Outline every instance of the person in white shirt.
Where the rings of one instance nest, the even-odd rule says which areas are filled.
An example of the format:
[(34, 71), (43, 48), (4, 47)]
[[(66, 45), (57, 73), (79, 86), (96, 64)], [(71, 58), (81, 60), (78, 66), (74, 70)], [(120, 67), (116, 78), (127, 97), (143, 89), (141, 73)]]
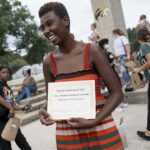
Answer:
[(118, 28), (116, 29), (115, 29), (112, 31), (114, 36), (115, 36), (114, 44), (115, 54), (118, 58), (120, 66), (120, 71), (124, 80), (125, 84), (125, 88), (129, 88), (127, 87), (131, 84), (131, 80), (129, 74), (128, 69), (125, 65), (125, 61), (128, 60), (130, 60), (131, 56), (130, 55), (130, 45), (128, 40), (123, 31)]

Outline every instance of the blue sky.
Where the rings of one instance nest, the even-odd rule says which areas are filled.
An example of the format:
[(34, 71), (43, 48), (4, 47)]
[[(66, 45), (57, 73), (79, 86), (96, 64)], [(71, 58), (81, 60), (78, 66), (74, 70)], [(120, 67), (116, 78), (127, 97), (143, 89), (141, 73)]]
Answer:
[[(63, 3), (66, 7), (69, 13), (71, 20), (71, 32), (74, 33), (76, 39), (79, 40), (87, 41), (89, 36), (91, 32), (90, 28), (90, 24), (94, 22), (93, 14), (90, 0), (58, 0), (58, 1)], [(126, 23), (126, 27), (132, 27), (136, 26), (137, 23), (141, 14), (145, 14), (147, 15), (149, 20), (150, 20), (150, 0), (121, 0), (124, 14), (125, 21)], [(31, 14), (35, 16), (35, 20), (39, 26), (39, 24), (40, 24), (38, 16), (38, 11), (40, 7), (41, 6), (45, 3), (51, 1), (57, 1), (55, 0), (19, 0), (21, 1), (23, 5), (27, 5), (28, 9), (30, 10)]]

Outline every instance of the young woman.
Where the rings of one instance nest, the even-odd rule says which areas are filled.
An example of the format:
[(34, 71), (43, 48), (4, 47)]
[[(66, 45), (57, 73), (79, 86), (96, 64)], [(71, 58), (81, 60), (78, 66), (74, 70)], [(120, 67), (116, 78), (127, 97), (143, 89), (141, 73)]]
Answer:
[(99, 46), (103, 51), (106, 55), (106, 57), (107, 57), (112, 68), (116, 74), (120, 82), (120, 79), (117, 72), (116, 73), (115, 67), (114, 60), (117, 59), (117, 56), (116, 56), (112, 53), (108, 51), (109, 47), (109, 40), (107, 39), (103, 39), (99, 41), (98, 44)]
[[(1, 136), (1, 134), (5, 126), (6, 125), (9, 118), (8, 116), (14, 116), (15, 112), (14, 110), (23, 110), (26, 108), (24, 107), (20, 107), (15, 105), (14, 100), (14, 98), (13, 93), (11, 89), (8, 85), (7, 82), (10, 78), (11, 76), (11, 72), (9, 68), (5, 66), (1, 66), (3, 67), (0, 67), (0, 150), (11, 150), (11, 142), (4, 140)], [(31, 148), (27, 142), (23, 134), (22, 134), (20, 129), (19, 128), (15, 141), (16, 143), (21, 150), (31, 150)]]
[[(112, 53), (108, 51), (109, 47), (109, 40), (107, 39), (101, 39), (98, 43), (98, 45), (105, 54), (110, 64), (118, 79), (120, 83), (120, 86), (122, 86), (121, 83), (120, 78), (118, 74), (115, 69), (115, 67), (114, 60), (118, 58)], [(103, 93), (104, 97), (107, 99), (109, 96), (109, 92), (105, 92), (107, 93)], [(102, 80), (101, 82), (101, 86), (102, 88), (105, 87), (105, 86)]]
[(140, 59), (142, 66), (138, 68), (136, 68), (135, 67), (134, 72), (138, 73), (142, 71), (144, 71), (145, 75), (145, 78), (146, 76), (148, 83), (149, 81), (148, 90), (148, 108), (147, 125), (147, 131), (138, 131), (137, 133), (138, 135), (146, 140), (149, 140), (150, 142), (150, 81), (149, 83), (150, 79), (150, 32), (146, 29), (148, 28), (142, 28), (144, 29), (139, 29), (137, 36), (138, 40), (141, 44), (140, 49)]
[(125, 89), (129, 87), (128, 86), (131, 84), (131, 80), (129, 74), (128, 69), (125, 65), (125, 61), (126, 59), (130, 60), (131, 59), (130, 52), (130, 47), (129, 42), (123, 31), (117, 28), (118, 29), (115, 29), (112, 31), (114, 36), (115, 36), (114, 45), (115, 50), (115, 54), (118, 58), (120, 66), (120, 71), (122, 75), (123, 79), (125, 83)]
[[(57, 150), (71, 150), (92, 149), (96, 150), (103, 149), (103, 150), (110, 149), (114, 149), (118, 150), (123, 149), (121, 139), (113, 120), (111, 116), (111, 112), (120, 104), (123, 98), (123, 94), (120, 86), (118, 85), (120, 84), (107, 59), (105, 55), (95, 46), (89, 44), (85, 44), (74, 40), (70, 33), (70, 19), (67, 11), (64, 5), (60, 3), (56, 2), (51, 2), (42, 6), (39, 11), (39, 15), (41, 22), (41, 28), (45, 37), (49, 39), (53, 44), (58, 46), (55, 51), (50, 54), (45, 59), (43, 63), (43, 69), (46, 86), (46, 90), (49, 82), (65, 82), (69, 81), (90, 80), (95, 80), (96, 85), (96, 108), (97, 114), (95, 119), (90, 120), (83, 118), (72, 118), (69, 120), (63, 120), (57, 121), (53, 120), (47, 112), (47, 103), (40, 109), (39, 114), (42, 124), (48, 125), (52, 124), (56, 122), (57, 126), (56, 128), (56, 132)], [(100, 75), (111, 93), (107, 102), (100, 92)]]
[(94, 24), (91, 24), (91, 31), (92, 31), (90, 39), (94, 44), (97, 44), (99, 42), (100, 38), (100, 36), (97, 30), (97, 28), (96, 23), (92, 23)]
[(23, 85), (21, 89), (18, 93), (18, 96), (16, 97), (16, 101), (14, 102), (18, 103), (25, 98), (30, 97), (31, 92), (32, 93), (35, 93), (37, 90), (37, 88), (35, 80), (31, 75), (31, 69), (26, 70), (24, 71), (24, 75), (25, 79), (23, 81)]

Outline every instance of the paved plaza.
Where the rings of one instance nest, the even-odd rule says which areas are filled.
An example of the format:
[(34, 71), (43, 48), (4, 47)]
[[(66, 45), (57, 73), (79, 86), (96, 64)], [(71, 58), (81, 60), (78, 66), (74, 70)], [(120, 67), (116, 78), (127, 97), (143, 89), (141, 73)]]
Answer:
[[(124, 117), (124, 120), (123, 127), (126, 133), (128, 142), (128, 147), (124, 150), (150, 150), (150, 143), (149, 141), (145, 141), (137, 136), (136, 133), (137, 130), (144, 130), (146, 126), (146, 121), (147, 105), (145, 104), (129, 104), (129, 106), (125, 108), (124, 108), (122, 112), (116, 111), (113, 114), (114, 117), (116, 121), (116, 124), (119, 124), (119, 121), (121, 117)], [(22, 127), (22, 130), (32, 147), (32, 150), (56, 150), (55, 135), (55, 125), (49, 126), (47, 126), (47, 127), (40, 124), (39, 120), (38, 120)], [(16, 146), (14, 142), (13, 145), (13, 150), (19, 150)]]

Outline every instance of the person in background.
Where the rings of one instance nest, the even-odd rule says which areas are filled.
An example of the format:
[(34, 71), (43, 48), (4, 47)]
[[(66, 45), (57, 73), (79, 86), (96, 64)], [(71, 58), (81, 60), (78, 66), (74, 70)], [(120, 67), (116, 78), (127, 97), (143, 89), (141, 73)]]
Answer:
[(107, 57), (112, 68), (117, 76), (117, 77), (119, 80), (121, 82), (118, 74), (115, 69), (115, 67), (114, 60), (119, 58), (112, 53), (108, 51), (109, 47), (109, 41), (106, 37), (106, 39), (101, 39), (98, 43), (99, 46), (103, 51), (106, 55), (106, 57)]
[(136, 28), (138, 33), (138, 29), (139, 30), (143, 28), (147, 28), (147, 29), (150, 33), (150, 24), (148, 20), (147, 21), (147, 16), (143, 14), (142, 14), (139, 19), (139, 21)]
[(100, 39), (100, 36), (97, 30), (97, 26), (96, 23), (92, 23), (94, 24), (91, 24), (91, 30), (92, 32), (90, 37), (88, 38), (95, 44), (97, 44)]
[[(4, 66), (1, 66), (0, 69), (0, 150), (12, 150), (11, 146), (11, 142), (9, 141), (7, 141), (1, 137), (2, 132), (9, 119), (9, 116), (12, 117), (15, 115), (15, 110), (26, 110), (28, 106), (27, 105), (23, 107), (22, 107), (15, 105), (13, 93), (10, 87), (8, 86), (7, 81), (10, 80), (11, 76), (11, 71), (8, 67)], [(19, 128), (15, 141), (16, 143), (21, 150), (31, 150), (31, 148), (26, 139), (22, 133), (20, 129)]]
[(139, 136), (146, 140), (150, 141), (150, 32), (146, 29), (148, 28), (143, 28), (138, 31), (137, 36), (139, 43), (141, 43), (140, 50), (140, 55), (139, 53), (140, 59), (140, 63), (141, 61), (142, 66), (138, 68), (134, 68), (134, 72), (138, 73), (142, 71), (144, 71), (145, 75), (146, 79), (147, 77), (148, 85), (148, 107), (147, 124), (147, 131), (137, 131), (138, 136)]
[(31, 69), (27, 69), (29, 70), (24, 71), (24, 75), (25, 79), (23, 80), (23, 84), (20, 90), (19, 91), (17, 96), (15, 102), (18, 103), (22, 100), (31, 96), (30, 94), (32, 93), (36, 93), (37, 91), (37, 87), (34, 77), (31, 76)]
[(43, 58), (43, 62), (46, 57), (47, 57), (48, 53), (49, 52), (45, 52)]
[[(45, 125), (50, 125), (56, 123), (56, 136), (57, 150), (76, 150), (103, 149), (103, 150), (110, 149), (114, 149), (119, 150), (123, 149), (123, 145), (120, 136), (112, 118), (110, 114), (121, 102), (123, 98), (122, 90), (119, 82), (106, 57), (103, 53), (99, 51), (98, 47), (96, 45), (92, 45), (88, 43), (79, 42), (72, 38), (70, 31), (70, 20), (69, 15), (65, 7), (62, 3), (56, 2), (50, 2), (45, 4), (40, 8), (39, 13), (41, 24), (40, 28), (41, 28), (45, 37), (52, 43), (57, 46), (55, 50), (47, 56), (43, 63), (43, 70), (46, 87), (47, 94), (48, 96), (48, 83), (55, 82), (79, 81), (84, 80), (95, 80), (96, 94), (96, 105), (95, 107), (97, 114), (94, 119), (76, 118), (71, 118), (68, 120), (54, 120), (50, 116), (47, 111), (47, 101), (45, 104), (39, 111), (39, 115), (41, 123)], [(105, 100), (103, 96), (100, 92), (100, 76), (109, 90), (110, 94), (108, 101)]]
[(125, 65), (125, 61), (128, 60), (132, 59), (131, 58), (130, 51), (131, 51), (130, 49), (130, 45), (128, 40), (124, 33), (121, 29), (117, 28), (118, 29), (115, 29), (112, 31), (115, 38), (114, 42), (115, 54), (118, 58), (120, 71), (122, 75), (125, 85), (125, 89), (127, 89), (131, 84), (131, 79), (129, 74), (128, 69)]
[[(106, 38), (102, 39), (98, 42), (98, 45), (105, 54), (110, 64), (110, 65), (114, 71), (121, 85), (121, 83), (120, 78), (118, 74), (115, 69), (114, 59), (117, 59), (117, 57), (112, 53), (108, 51), (109, 47), (109, 40), (107, 38), (105, 39)], [(108, 92), (104, 92), (103, 94), (105, 98), (108, 98), (109, 96), (109, 92), (107, 91)], [(105, 89), (105, 85), (104, 85), (103, 81), (101, 81), (101, 85), (102, 89)]]

